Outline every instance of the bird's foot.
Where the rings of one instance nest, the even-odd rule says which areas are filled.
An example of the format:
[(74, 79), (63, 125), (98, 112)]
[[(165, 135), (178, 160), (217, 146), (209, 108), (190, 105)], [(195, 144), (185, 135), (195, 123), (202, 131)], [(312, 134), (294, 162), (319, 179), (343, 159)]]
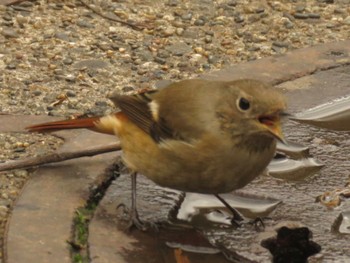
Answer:
[(265, 230), (265, 225), (264, 220), (270, 219), (272, 218), (266, 217), (257, 217), (257, 218), (249, 220), (243, 223), (248, 224), (254, 226), (254, 227), (257, 232), (261, 232)]
[(237, 228), (241, 226), (242, 224), (243, 222), (244, 224), (244, 218), (240, 216), (241, 217), (236, 218), (238, 217), (234, 216), (231, 218), (231, 225)]
[(231, 212), (232, 216), (233, 216), (231, 220), (231, 224), (236, 227), (239, 227), (241, 225), (241, 221), (245, 220), (244, 219), (244, 218), (238, 210), (234, 208), (218, 194), (215, 194), (215, 195), (228, 210), (229, 211)]
[(230, 221), (232, 226), (236, 228), (240, 227), (243, 222), (244, 224), (245, 219), (241, 214), (239, 211), (232, 207), (230, 207), (229, 211), (230, 211), (232, 216)]
[(238, 219), (234, 217), (231, 220), (231, 224), (235, 227), (240, 227), (245, 224), (251, 225), (254, 226), (255, 230), (259, 232), (263, 231), (265, 228), (264, 220), (267, 219), (271, 219), (267, 217), (261, 218), (263, 217), (258, 217), (254, 219), (249, 220), (241, 218)]
[(126, 219), (124, 220), (128, 221), (128, 223), (126, 227), (126, 230), (130, 231), (130, 232), (136, 228), (137, 229), (144, 232), (147, 231), (152, 230), (158, 233), (159, 229), (159, 228), (157, 224), (152, 222), (143, 221), (139, 218), (137, 210), (131, 210), (124, 204), (120, 204), (117, 206), (117, 210), (118, 209), (122, 208), (125, 215), (128, 215)]
[(262, 217), (258, 217), (254, 219), (249, 221), (248, 224), (249, 224), (253, 225), (255, 229), (257, 232), (261, 232), (264, 231), (265, 227), (265, 225)]
[(136, 228), (137, 229), (144, 232), (151, 230), (155, 231), (153, 232), (158, 232), (159, 230), (159, 228), (157, 224), (156, 223), (144, 221), (140, 220), (138, 216), (131, 216), (128, 220), (128, 224), (126, 227), (127, 230), (131, 232), (133, 230)]

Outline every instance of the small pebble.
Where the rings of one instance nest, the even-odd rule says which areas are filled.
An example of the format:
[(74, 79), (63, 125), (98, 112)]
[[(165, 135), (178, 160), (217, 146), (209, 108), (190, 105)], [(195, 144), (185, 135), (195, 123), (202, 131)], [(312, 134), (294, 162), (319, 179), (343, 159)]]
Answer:
[(310, 13), (308, 14), (309, 18), (318, 19), (321, 17), (320, 14), (316, 13)]
[(7, 206), (1, 205), (0, 206), (0, 216), (3, 216), (7, 214), (8, 210), (9, 210)]
[(94, 26), (94, 25), (85, 20), (79, 20), (78, 19), (77, 24), (79, 27), (88, 28), (93, 28)]
[(18, 38), (19, 36), (19, 34), (14, 30), (10, 28), (3, 28), (2, 32), (1, 32), (4, 37), (9, 38)]
[(74, 75), (70, 74), (66, 76), (65, 75), (65, 80), (69, 82), (75, 82), (76, 81), (76, 77)]
[(212, 37), (210, 35), (206, 35), (205, 38), (205, 43), (212, 43)]
[(188, 67), (189, 65), (189, 63), (185, 62), (180, 62), (176, 65), (181, 68)]
[(305, 11), (306, 6), (304, 5), (297, 5), (295, 9), (295, 11), (301, 13), (301, 12)]
[(286, 48), (290, 45), (288, 43), (280, 41), (276, 41), (272, 43), (274, 44), (273, 45), (277, 47), (282, 47)]
[(25, 150), (25, 147), (18, 147), (14, 149), (14, 152), (18, 152), (17, 153), (21, 152), (25, 152), (26, 148)]
[(35, 90), (31, 93), (35, 96), (38, 96), (42, 94), (42, 91), (38, 90)]
[(17, 65), (14, 63), (10, 63), (5, 67), (8, 69), (13, 70), (17, 68)]
[(255, 13), (259, 13), (257, 14), (262, 13), (265, 11), (265, 8), (261, 7), (259, 7), (255, 9)]
[(66, 95), (69, 97), (76, 97), (76, 92), (72, 90), (68, 90), (67, 92), (66, 90)]
[(288, 29), (292, 29), (294, 26), (294, 22), (293, 24), (290, 20), (286, 20), (284, 23), (284, 26)]
[(8, 21), (12, 21), (13, 18), (11, 18), (13, 17), (8, 14), (4, 14), (6, 15), (2, 16), (3, 20)]
[(237, 15), (234, 19), (234, 20), (236, 23), (240, 23), (244, 22), (244, 17), (240, 15), (238, 17)]
[(212, 68), (211, 67), (210, 64), (204, 64), (202, 65), (203, 69), (204, 69), (208, 70)]
[(124, 86), (122, 89), (123, 92), (127, 92), (135, 90), (134, 89), (134, 87), (130, 86)]
[(172, 36), (175, 32), (175, 29), (172, 27), (168, 27), (163, 31), (163, 35), (166, 37)]
[(28, 177), (28, 173), (27, 170), (15, 170), (14, 172), (14, 176), (24, 178)]
[(197, 26), (203, 26), (205, 23), (206, 22), (200, 19), (196, 19), (198, 20), (195, 20), (194, 25)]
[(308, 14), (300, 13), (296, 12), (294, 15), (295, 18), (298, 19), (305, 19), (309, 18), (309, 15)]
[(162, 65), (166, 64), (166, 60), (162, 58), (158, 57), (156, 57), (155, 56), (154, 61)]
[(64, 58), (62, 62), (66, 65), (71, 65), (73, 62), (74, 61), (70, 58), (65, 58), (65, 60)]
[(327, 23), (326, 26), (328, 28), (334, 28), (336, 25), (333, 23)]
[(182, 19), (185, 20), (191, 20), (192, 18), (192, 13), (188, 13), (186, 14), (181, 16)]
[(341, 22), (346, 25), (350, 25), (350, 16), (348, 16)]
[(227, 5), (233, 7), (237, 5), (237, 1), (235, 0), (231, 0), (227, 2)]
[(96, 106), (101, 107), (107, 107), (108, 105), (106, 101), (96, 101), (95, 104)]
[(179, 4), (178, 0), (169, 0), (167, 4), (168, 5), (174, 7), (178, 5)]
[(176, 28), (176, 35), (181, 36), (183, 34), (184, 30), (183, 28)]

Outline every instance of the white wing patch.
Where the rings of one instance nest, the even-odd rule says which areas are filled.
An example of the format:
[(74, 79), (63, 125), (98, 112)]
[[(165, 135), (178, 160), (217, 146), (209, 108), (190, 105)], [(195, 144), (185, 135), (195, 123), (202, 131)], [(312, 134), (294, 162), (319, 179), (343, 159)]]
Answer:
[(151, 111), (152, 116), (155, 121), (159, 121), (159, 104), (155, 101), (153, 101), (148, 104), (148, 105)]

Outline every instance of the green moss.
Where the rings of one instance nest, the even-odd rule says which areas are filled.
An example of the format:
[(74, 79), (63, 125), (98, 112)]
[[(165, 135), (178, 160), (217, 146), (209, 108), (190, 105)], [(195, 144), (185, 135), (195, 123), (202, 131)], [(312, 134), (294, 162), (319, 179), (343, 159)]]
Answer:
[(71, 240), (66, 242), (71, 246), (72, 263), (89, 263), (88, 239), (89, 233), (89, 224), (100, 201), (103, 197), (105, 192), (113, 181), (119, 176), (119, 166), (117, 165), (112, 168), (108, 174), (106, 173), (105, 180), (92, 191), (88, 200), (87, 201), (85, 206), (77, 209), (75, 214), (73, 228), (73, 235)]
[(73, 263), (84, 263), (88, 261), (84, 261), (83, 257), (81, 256), (83, 255), (78, 254), (74, 254), (73, 259)]

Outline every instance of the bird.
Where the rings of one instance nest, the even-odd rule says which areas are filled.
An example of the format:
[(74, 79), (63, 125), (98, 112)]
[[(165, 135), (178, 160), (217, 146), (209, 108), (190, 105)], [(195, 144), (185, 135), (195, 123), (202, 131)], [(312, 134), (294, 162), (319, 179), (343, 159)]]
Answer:
[(75, 129), (86, 128), (97, 132), (116, 135), (120, 140), (122, 151), (122, 160), (131, 171), (132, 185), (132, 199), (130, 224), (144, 230), (144, 224), (138, 215), (136, 205), (136, 175), (142, 174), (160, 186), (181, 191), (215, 195), (233, 214), (236, 222), (242, 220), (242, 216), (219, 195), (243, 188), (263, 172), (275, 154), (277, 140), (285, 144), (281, 123), (287, 104), (284, 95), (267, 83), (252, 79), (241, 79), (230, 81), (195, 79), (189, 79), (172, 83), (162, 89), (145, 91), (134, 95), (124, 95), (115, 91), (109, 98), (119, 110), (115, 113), (104, 116), (58, 121), (34, 125), (26, 128), (32, 132), (46, 132), (65, 129)]

